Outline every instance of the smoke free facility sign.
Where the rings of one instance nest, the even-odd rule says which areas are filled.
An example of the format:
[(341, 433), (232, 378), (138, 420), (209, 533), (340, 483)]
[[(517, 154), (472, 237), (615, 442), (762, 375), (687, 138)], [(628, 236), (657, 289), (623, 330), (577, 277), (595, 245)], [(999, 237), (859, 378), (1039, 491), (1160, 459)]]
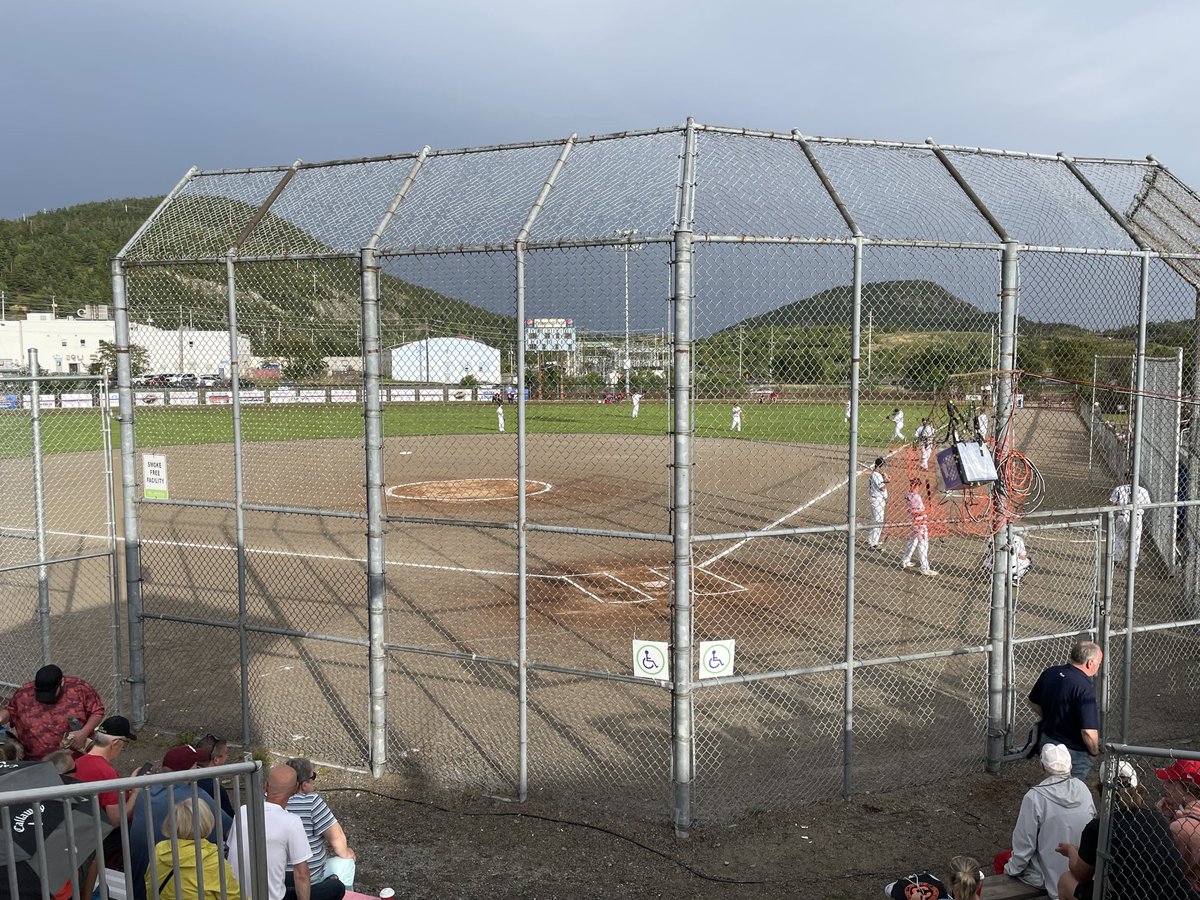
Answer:
[(143, 483), (144, 497), (150, 499), (169, 499), (169, 494), (166, 457), (162, 455), (143, 454)]

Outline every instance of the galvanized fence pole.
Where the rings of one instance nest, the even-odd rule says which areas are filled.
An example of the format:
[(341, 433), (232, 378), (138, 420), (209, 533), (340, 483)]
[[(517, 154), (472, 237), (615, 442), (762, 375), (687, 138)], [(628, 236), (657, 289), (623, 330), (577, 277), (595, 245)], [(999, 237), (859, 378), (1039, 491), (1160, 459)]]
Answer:
[[(993, 544), (991, 598), (989, 625), (988, 692), (988, 720), (986, 746), (986, 770), (993, 774), (998, 773), (1003, 755), (1007, 729), (1004, 713), (1005, 704), (1004, 651), (1006, 643), (1008, 595), (1008, 556), (1011, 551), (1001, 536), (1007, 534), (1007, 489), (1001, 479), (993, 490)], [(999, 358), (995, 393), (995, 444), (1000, 463), (1007, 442), (1011, 441), (1010, 424), (1014, 395), (1019, 256), (1016, 242), (1006, 241), (1003, 246), (1001, 268)]]
[(853, 794), (854, 738), (854, 674), (855, 636), (855, 578), (857, 521), (858, 414), (859, 410), (863, 249), (863, 235), (857, 234), (854, 241), (850, 389), (851, 409), (848, 454), (847, 540), (846, 576), (844, 701), (843, 719), (843, 797), (848, 800)]
[[(1194, 398), (1200, 397), (1200, 288), (1195, 293), (1192, 336), (1192, 362), (1193, 368), (1190, 387), (1190, 423), (1186, 451), (1188, 477), (1187, 482), (1187, 500), (1195, 501), (1200, 498), (1200, 408)], [(1182, 598), (1183, 604), (1189, 615), (1200, 616), (1200, 507), (1193, 506), (1187, 509), (1185, 520), (1184, 576), (1181, 580)]]
[(674, 785), (674, 829), (677, 836), (686, 837), (690, 831), (694, 743), (692, 679), (692, 513), (691, 454), (692, 434), (691, 357), (692, 270), (693, 238), (690, 201), (695, 147), (695, 133), (689, 120), (684, 151), (677, 229), (674, 236), (673, 285), (673, 309), (675, 325), (672, 448), (674, 469), (672, 639), (672, 770)]
[[(27, 352), (30, 375), (30, 391), (33, 477), (36, 551), (39, 564), (47, 560), (45, 497), (40, 408), (40, 372), (37, 348), (29, 348)], [(42, 665), (50, 664), (51, 659), (50, 612), (48, 576), (48, 568), (44, 565), (38, 565), (38, 614)]]
[(119, 567), (117, 554), (116, 517), (116, 501), (111, 428), (110, 373), (105, 368), (100, 385), (101, 433), (105, 472), (106, 523), (109, 553), (110, 599), (112, 615), (112, 639), (113, 693), (118, 714), (125, 714), (126, 707), (122, 679), (121, 655), (122, 649)]
[(1144, 425), (1144, 398), (1149, 282), (1150, 253), (1141, 254), (1138, 323), (1133, 409), (1132, 454), (1130, 479), (1131, 491), (1126, 564), (1124, 657), (1122, 710), (1120, 739), (1123, 744), (1129, 740), (1130, 700), (1132, 681), (1134, 602), (1136, 574), (1141, 538), (1138, 503), (1142, 454), (1142, 433)]
[[(1109, 658), (1111, 635), (1111, 626), (1113, 559), (1113, 539), (1114, 513), (1110, 511), (1103, 514), (1102, 533), (1098, 535), (1100, 557), (1098, 561), (1099, 574), (1101, 581), (1101, 594), (1098, 605), (1097, 616), (1097, 641), (1101, 648), (1103, 659)], [(1098, 680), (1097, 695), (1103, 741), (1110, 706), (1111, 682), (1106, 668), (1102, 667), (1096, 676)]]
[(241, 363), (238, 334), (235, 265), (235, 250), (231, 249), (225, 258), (228, 326), (230, 349), (231, 406), (233, 422), (234, 503), (237, 577), (240, 693), (242, 737), (243, 746), (251, 746), (252, 740), (248, 678), (249, 672), (247, 581), (247, 563), (245, 541), (243, 463), (241, 421), (240, 370)]
[(367, 568), (370, 767), (373, 777), (381, 777), (387, 760), (387, 658), (385, 646), (387, 640), (386, 593), (383, 543), (382, 426), (380, 392), (380, 367), (379, 270), (375, 249), (367, 247), (361, 250), (361, 303), (364, 404), (367, 532), (366, 563)]
[(246, 823), (249, 839), (247, 843), (250, 849), (250, 858), (247, 862), (251, 868), (250, 889), (250, 896), (259, 900), (270, 896), (267, 871), (267, 847), (265, 829), (265, 795), (264, 770), (260, 763), (250, 775), (249, 795), (246, 799), (247, 817)]
[(125, 539), (124, 556), (129, 657), (130, 718), (135, 728), (145, 724), (145, 680), (140, 523), (137, 492), (135, 424), (129, 320), (126, 291), (126, 278), (123, 264), (119, 258), (113, 260), (111, 268), (114, 315), (120, 438), (123, 529)]

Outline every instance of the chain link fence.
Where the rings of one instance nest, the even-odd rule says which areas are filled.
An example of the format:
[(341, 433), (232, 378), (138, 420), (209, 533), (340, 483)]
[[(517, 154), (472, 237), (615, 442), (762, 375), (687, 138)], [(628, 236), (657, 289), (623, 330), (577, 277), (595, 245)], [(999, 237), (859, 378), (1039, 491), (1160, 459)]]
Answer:
[[(1114, 487), (1163, 475), (1191, 398), (1161, 382), (1150, 358), (1166, 358), (1194, 384), (1198, 200), (1159, 165), (753, 132), (690, 125), (645, 132), (262, 170), (189, 173), (115, 263), (124, 480), (134, 706), (165, 727), (223, 727), (252, 744), (453, 787), (590, 802), (630, 815), (716, 822), (760, 808), (998, 767), (1028, 726), (1023, 694), (1081, 633), (1107, 642), (1106, 719), (1140, 740), (1156, 740), (1188, 717), (1146, 704), (1157, 680), (1188, 681), (1197, 621), (1159, 525), (1195, 502), (1190, 479), (1173, 495), (1112, 501)], [(1122, 554), (1116, 512), (1149, 516), (1153, 554)], [(957, 459), (969, 452), (993, 457), (1001, 480), (952, 485)], [(140, 476), (147, 456), (165, 461), (169, 485), (150, 496)], [(934, 747), (939, 764), (915, 769), (905, 755)]]
[(39, 667), (54, 661), (95, 686), (111, 711), (125, 711), (124, 617), (118, 602), (118, 571), (110, 401), (105, 377), (56, 376), (43, 373), (33, 352), (29, 374), (0, 377), (0, 506), (4, 511), (0, 540), (0, 683), (13, 690), (28, 681)]

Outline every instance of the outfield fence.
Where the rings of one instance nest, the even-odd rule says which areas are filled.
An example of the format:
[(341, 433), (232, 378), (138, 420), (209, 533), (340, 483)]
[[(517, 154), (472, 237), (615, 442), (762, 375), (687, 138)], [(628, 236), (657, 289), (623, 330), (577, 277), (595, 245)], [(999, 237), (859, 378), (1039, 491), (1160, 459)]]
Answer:
[[(188, 173), (114, 261), (129, 700), (135, 717), (165, 728), (219, 730), (246, 743), (447, 788), (545, 799), (673, 823), (677, 832), (761, 810), (1002, 767), (1031, 724), (1024, 698), (1041, 668), (1062, 661), (1081, 635), (1107, 648), (1101, 690), (1107, 738), (1167, 743), (1197, 717), (1193, 528), (1176, 543), (1158, 523), (1200, 503), (1153, 489), (1143, 553), (1117, 555), (1113, 487), (1165, 471), (1191, 398), (1159, 381), (1146, 360), (1163, 358), (1195, 386), (1200, 201), (1160, 164), (754, 132), (693, 124), (644, 132), (274, 168)], [(139, 404), (130, 325), (183, 318), (197, 329), (229, 333), (227, 406)], [(245, 373), (274, 365), (298, 391), (327, 377), (327, 358), (361, 357), (352, 422), (241, 384)], [(995, 455), (1003, 485), (947, 490), (936, 454), (976, 437)], [(900, 566), (911, 537), (909, 488), (928, 514), (930, 577)], [(890, 479), (881, 523), (874, 522), (868, 479), (878, 457)], [(1101, 355), (1131, 360), (1120, 385), (1096, 374)], [(141, 473), (149, 455), (167, 476), (148, 497)]]

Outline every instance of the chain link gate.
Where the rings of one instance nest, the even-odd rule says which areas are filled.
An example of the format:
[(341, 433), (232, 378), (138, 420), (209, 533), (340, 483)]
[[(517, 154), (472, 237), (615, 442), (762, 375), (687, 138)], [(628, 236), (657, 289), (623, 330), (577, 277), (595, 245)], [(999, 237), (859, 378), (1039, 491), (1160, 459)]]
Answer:
[[(115, 399), (104, 376), (41, 374), (0, 377), (0, 506), (4, 516), (0, 529), (0, 684), (13, 689), (29, 681), (38, 668), (52, 661), (97, 687), (110, 712), (126, 711), (122, 639), (127, 627), (118, 598), (117, 528), (110, 411)], [(36, 351), (31, 351), (31, 371), (38, 370)]]

